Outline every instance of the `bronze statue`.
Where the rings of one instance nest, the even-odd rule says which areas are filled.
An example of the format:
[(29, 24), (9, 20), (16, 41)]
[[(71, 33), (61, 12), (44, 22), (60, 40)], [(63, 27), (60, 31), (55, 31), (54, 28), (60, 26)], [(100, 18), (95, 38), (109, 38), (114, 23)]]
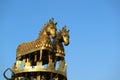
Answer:
[(69, 43), (69, 29), (67, 32), (66, 27), (65, 25), (62, 29), (62, 30), (57, 31), (56, 39), (55, 37), (52, 43), (53, 43), (53, 44), (55, 56), (54, 59), (54, 65), (56, 68), (56, 62), (59, 61), (64, 61), (65, 52), (64, 49), (63, 42), (66, 47)]
[[(24, 43), (19, 45), (17, 49), (17, 57), (18, 57), (25, 54), (26, 53), (30, 52), (31, 51), (39, 48), (40, 49), (48, 49), (46, 48), (51, 49), (52, 49), (52, 46), (50, 36), (52, 36), (54, 38), (56, 35), (56, 29), (57, 31), (56, 26), (56, 22), (54, 25), (54, 19), (53, 18), (50, 20), (49, 21), (47, 24), (46, 23), (40, 32), (39, 35), (39, 37), (35, 40), (31, 42)], [(40, 59), (40, 61), (42, 57), (41, 55)]]
[(57, 33), (56, 37), (53, 41), (53, 43), (52, 41), (53, 45), (56, 56), (59, 56), (64, 57), (65, 55), (63, 44), (63, 42), (66, 47), (69, 43), (69, 29), (67, 32), (66, 27), (65, 25), (62, 29), (63, 30), (59, 30)]
[[(4, 77), (8, 80), (42, 80), (67, 80), (66, 73), (66, 63), (64, 59), (65, 53), (64, 48), (64, 44), (66, 47), (69, 43), (69, 30), (66, 29), (66, 26), (63, 27), (62, 30), (57, 31), (56, 24), (58, 23), (54, 23), (54, 19), (52, 18), (45, 24), (39, 34), (38, 38), (35, 40), (31, 42), (26, 42), (19, 45), (16, 51), (16, 62), (14, 64), (12, 69), (8, 68), (4, 73)], [(7, 78), (6, 74), (5, 74), (9, 69), (12, 73), (12, 77), (11, 79)], [(57, 61), (61, 62), (59, 64), (59, 66), (57, 70), (55, 65)], [(22, 65), (23, 67), (20, 66)], [(47, 67), (44, 66), (46, 65)]]

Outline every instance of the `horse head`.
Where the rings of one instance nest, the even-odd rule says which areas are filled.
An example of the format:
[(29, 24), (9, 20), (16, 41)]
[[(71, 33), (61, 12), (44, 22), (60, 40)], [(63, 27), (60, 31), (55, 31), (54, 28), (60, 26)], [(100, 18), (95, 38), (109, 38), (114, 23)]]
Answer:
[(69, 43), (69, 29), (67, 32), (66, 27), (67, 26), (64, 26), (61, 31), (62, 38), (65, 46), (67, 46)]
[(54, 39), (56, 36), (56, 29), (57, 31), (56, 27), (57, 23), (54, 23), (54, 18), (51, 18), (49, 21), (47, 29), (47, 33), (53, 37)]

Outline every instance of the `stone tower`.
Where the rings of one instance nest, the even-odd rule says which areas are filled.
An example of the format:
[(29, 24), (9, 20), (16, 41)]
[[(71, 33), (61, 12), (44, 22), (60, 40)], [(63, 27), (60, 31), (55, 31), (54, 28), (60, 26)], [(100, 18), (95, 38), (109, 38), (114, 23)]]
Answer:
[[(13, 67), (11, 70), (10, 68), (6, 69), (4, 73), (3, 72), (4, 77), (8, 80), (67, 80), (67, 71), (66, 73), (67, 66), (65, 60), (65, 53), (64, 46), (67, 46), (69, 43), (69, 30), (66, 30), (66, 26), (64, 26), (61, 30), (57, 31), (57, 23), (54, 23), (54, 19), (52, 17), (43, 27), (40, 32), (38, 38), (31, 42), (25, 42), (21, 44), (17, 47), (16, 54), (16, 60), (14, 64), (13, 63)], [(6, 75), (6, 73), (9, 69), (12, 73), (11, 78), (8, 78)]]

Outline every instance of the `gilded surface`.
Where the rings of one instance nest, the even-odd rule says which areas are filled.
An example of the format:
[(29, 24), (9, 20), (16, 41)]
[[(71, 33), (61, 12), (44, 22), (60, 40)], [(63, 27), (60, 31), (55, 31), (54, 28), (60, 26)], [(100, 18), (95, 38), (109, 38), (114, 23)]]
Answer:
[(53, 46), (55, 51), (56, 57), (57, 55), (60, 56), (65, 56), (65, 53), (63, 44), (63, 42), (66, 47), (69, 43), (69, 29), (67, 32), (66, 27), (65, 25), (62, 29), (63, 30), (59, 30), (57, 33), (56, 37), (53, 41)]
[[(16, 58), (17, 57), (12, 69), (6, 69), (6, 71), (4, 73), (4, 77), (8, 80), (54, 80), (67, 80), (66, 69), (67, 65), (64, 59), (65, 55), (64, 45), (65, 46), (69, 45), (69, 30), (66, 29), (66, 26), (64, 26), (61, 30), (57, 31), (56, 27), (56, 23), (54, 23), (54, 18), (50, 19), (48, 23), (45, 24), (39, 34), (38, 38), (35, 40), (31, 42), (28, 42), (20, 44), (17, 48), (16, 54), (17, 54)], [(7, 78), (7, 76), (5, 74), (7, 70), (10, 70), (12, 73), (12, 77), (11, 79)], [(56, 68), (56, 65), (58, 65), (58, 68)], [(58, 62), (60, 64), (55, 64)]]
[(56, 35), (56, 24), (54, 24), (54, 20), (53, 17), (50, 21), (49, 19), (49, 22), (43, 26), (43, 27), (39, 34), (39, 37), (35, 40), (31, 42), (23, 43), (18, 46), (17, 51), (17, 55), (24, 55), (24, 53), (28, 53), (29, 51), (34, 50), (39, 48), (40, 49), (44, 49), (42, 48), (46, 49), (47, 48), (52, 49), (53, 48), (52, 45), (50, 37), (51, 36), (54, 38)]

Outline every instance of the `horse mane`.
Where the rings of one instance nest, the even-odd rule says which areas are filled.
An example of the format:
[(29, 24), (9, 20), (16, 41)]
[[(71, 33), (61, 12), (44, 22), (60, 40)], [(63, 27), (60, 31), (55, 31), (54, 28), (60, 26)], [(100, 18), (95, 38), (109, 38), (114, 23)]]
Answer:
[[(47, 26), (48, 28), (50, 24), (54, 23), (54, 18), (52, 18), (49, 20), (50, 21), (45, 24), (44, 25), (42, 29), (39, 34), (39, 37), (38, 38), (42, 35), (47, 28)], [(57, 24), (56, 22), (55, 26)]]
[(45, 30), (46, 30), (49, 24), (50, 23), (48, 23), (44, 24), (44, 25), (39, 33), (39, 38), (40, 36), (41, 35), (42, 35), (44, 31)]

